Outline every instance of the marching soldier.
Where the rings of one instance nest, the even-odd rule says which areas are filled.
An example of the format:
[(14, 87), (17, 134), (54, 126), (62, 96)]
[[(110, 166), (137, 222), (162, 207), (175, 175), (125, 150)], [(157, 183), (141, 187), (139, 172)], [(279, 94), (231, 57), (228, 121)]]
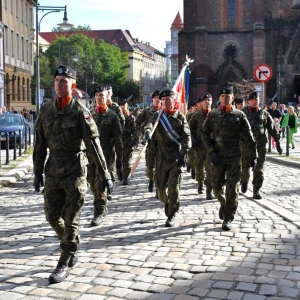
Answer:
[[(162, 106), (163, 112), (161, 115), (157, 128), (154, 132), (154, 137), (157, 144), (155, 156), (155, 165), (160, 167), (155, 170), (155, 183), (159, 199), (165, 204), (165, 213), (168, 218), (165, 224), (166, 227), (171, 227), (175, 225), (175, 214), (179, 211), (180, 201), (179, 197), (180, 187), (182, 180), (182, 174), (185, 163), (185, 156), (188, 150), (191, 146), (190, 130), (185, 117), (181, 112), (174, 108), (175, 100), (175, 95), (173, 91), (169, 90), (165, 90), (160, 93), (160, 98), (162, 101)], [(159, 115), (157, 111), (152, 118), (150, 123), (145, 128), (144, 140), (148, 141), (151, 137), (151, 129)]]
[[(212, 185), (214, 193), (220, 203), (219, 218), (223, 220), (222, 230), (231, 230), (234, 217), (238, 204), (238, 189), (241, 173), (241, 165), (240, 161), (241, 157), (240, 141), (242, 137), (249, 150), (249, 157), (251, 157), (251, 165), (254, 165), (256, 156), (255, 144), (249, 123), (244, 113), (232, 107), (233, 95), (233, 87), (224, 87), (219, 91), (220, 106), (209, 113), (202, 127), (202, 134), (203, 142), (212, 161)], [(226, 183), (226, 193), (224, 196), (224, 186)]]
[[(112, 87), (111, 85), (106, 85), (107, 91), (107, 105), (111, 111), (115, 112), (119, 118), (122, 130), (124, 129), (125, 122), (125, 118), (123, 114), (121, 109), (117, 103), (112, 101), (112, 99), (111, 99), (113, 94)], [(116, 158), (114, 154), (112, 157), (111, 167), (112, 166), (110, 171), (113, 182), (115, 182), (115, 176), (116, 162)], [(122, 181), (123, 179), (122, 175), (122, 171), (119, 169), (117, 169), (117, 175), (119, 180)]]
[(120, 107), (125, 117), (125, 126), (123, 130), (122, 136), (123, 150), (123, 178), (122, 185), (128, 185), (128, 176), (131, 170), (130, 166), (132, 158), (133, 149), (134, 145), (136, 145), (138, 138), (137, 133), (135, 127), (135, 117), (131, 114), (129, 113), (128, 109), (128, 105), (126, 100), (121, 100), (120, 103)]
[(240, 109), (244, 108), (245, 104), (244, 99), (242, 97), (238, 97), (233, 100), (235, 101), (233, 101), (236, 108), (237, 109), (242, 110)]
[[(192, 146), (194, 150), (195, 156), (195, 163), (196, 179), (198, 183), (198, 194), (202, 194), (204, 189), (203, 187), (204, 181), (206, 185), (206, 199), (210, 201), (213, 197), (212, 193), (211, 176), (211, 160), (208, 154), (202, 141), (201, 132), (202, 126), (208, 115), (211, 109), (212, 99), (212, 95), (208, 93), (203, 96), (199, 98), (197, 102), (201, 104), (202, 109), (196, 112), (192, 117), (188, 123), (191, 131), (192, 142)], [(206, 173), (206, 179), (205, 177), (204, 166)]]
[[(268, 112), (259, 107), (259, 98), (257, 92), (252, 92), (249, 96), (248, 102), (248, 106), (243, 108), (242, 110), (246, 115), (251, 127), (254, 138), (256, 142), (257, 154), (258, 152), (257, 162), (253, 170), (253, 199), (262, 199), (259, 191), (262, 186), (264, 178), (263, 169), (265, 161), (266, 153), (266, 145), (267, 141), (266, 130), (268, 130), (269, 134), (275, 139), (276, 143), (276, 147), (279, 154), (282, 154), (282, 150), (280, 144), (280, 134), (276, 131), (273, 120)], [(248, 187), (248, 183), (250, 175), (250, 158), (251, 154), (245, 149), (242, 154), (242, 163), (241, 192), (246, 193)]]
[[(75, 72), (69, 66), (59, 66), (55, 73), (55, 82), (56, 100), (48, 101), (42, 106), (35, 124), (36, 139), (33, 153), (34, 175), (34, 185), (37, 193), (43, 185), (43, 172), (45, 171), (44, 208), (47, 220), (56, 233), (60, 242), (61, 254), (56, 268), (49, 278), (50, 283), (62, 282), (68, 275), (70, 267), (74, 267), (78, 260), (79, 232), (79, 221), (87, 189), (88, 189), (86, 180), (88, 160), (86, 155), (86, 151), (91, 158), (99, 175), (99, 183), (104, 189), (113, 187), (100, 145), (97, 127), (87, 108), (72, 98), (72, 89), (76, 88)], [(49, 148), (49, 156), (44, 167), (47, 154), (47, 148)]]
[[(97, 86), (95, 89), (94, 94), (96, 105), (92, 106), (90, 110), (98, 129), (100, 136), (100, 144), (102, 148), (108, 169), (111, 173), (112, 163), (112, 157), (116, 155), (116, 166), (118, 171), (122, 173), (122, 157), (123, 153), (122, 138), (122, 131), (118, 116), (114, 112), (110, 110), (106, 104), (107, 100), (107, 90), (106, 86)], [(90, 188), (94, 196), (94, 216), (91, 222), (91, 226), (97, 226), (101, 224), (103, 218), (107, 213), (107, 193), (98, 183), (100, 179), (95, 165), (92, 161), (88, 167), (88, 181), (90, 185)]]
[[(153, 104), (150, 106), (146, 108), (137, 116), (136, 121), (136, 127), (137, 131), (141, 133), (141, 132), (144, 133), (144, 126), (148, 124), (152, 118), (155, 112), (161, 109), (160, 98), (159, 99), (160, 91), (157, 90), (152, 93), (152, 98)], [(146, 172), (148, 179), (149, 177), (148, 190), (149, 192), (153, 192), (154, 176), (154, 155), (155, 157), (154, 150), (155, 152), (154, 146), (154, 142), (150, 140), (148, 143), (145, 155), (146, 165)]]
[[(191, 172), (191, 176), (193, 180), (194, 179), (196, 178), (195, 167), (195, 152), (193, 147), (191, 147), (188, 151), (187, 156), (187, 160), (186, 158), (187, 164), (187, 172)], [(191, 119), (194, 113), (198, 110), (198, 109), (197, 101), (190, 105), (190, 112), (188, 112), (186, 116), (187, 122)]]

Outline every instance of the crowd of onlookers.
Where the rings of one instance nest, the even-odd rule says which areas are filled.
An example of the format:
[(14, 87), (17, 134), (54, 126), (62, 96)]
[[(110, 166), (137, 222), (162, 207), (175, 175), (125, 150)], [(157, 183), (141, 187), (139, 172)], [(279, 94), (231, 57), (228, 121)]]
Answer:
[[(30, 110), (28, 110), (25, 106), (20, 112), (28, 122), (31, 121), (35, 122), (36, 116), (36, 110), (37, 109), (33, 108)], [(0, 114), (6, 114), (11, 113), (18, 114), (19, 112), (14, 109), (14, 107), (13, 106), (10, 110), (3, 106), (4, 107), (0, 107)]]

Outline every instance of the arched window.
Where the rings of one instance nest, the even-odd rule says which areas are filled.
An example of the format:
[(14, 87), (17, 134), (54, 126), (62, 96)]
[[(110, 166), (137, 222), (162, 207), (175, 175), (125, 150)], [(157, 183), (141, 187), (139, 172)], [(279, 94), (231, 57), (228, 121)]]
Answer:
[(228, 0), (228, 28), (234, 28), (235, 26), (235, 0)]
[(25, 94), (26, 90), (25, 79), (23, 76), (22, 81), (22, 100), (25, 101)]
[(27, 90), (27, 97), (26, 101), (30, 101), (30, 93), (29, 95), (30, 92), (30, 88), (29, 90), (30, 83), (28, 78), (27, 77), (27, 82), (26, 86)]
[(20, 102), (21, 98), (20, 85), (20, 78), (18, 75), (17, 82), (17, 98)]

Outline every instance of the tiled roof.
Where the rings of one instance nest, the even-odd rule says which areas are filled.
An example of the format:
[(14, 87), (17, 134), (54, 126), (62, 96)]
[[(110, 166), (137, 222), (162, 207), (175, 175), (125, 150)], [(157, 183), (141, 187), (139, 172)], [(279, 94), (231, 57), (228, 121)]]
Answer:
[(184, 26), (184, 24), (181, 17), (180, 13), (178, 12), (172, 24), (171, 29), (182, 29)]
[(136, 51), (140, 50), (128, 30), (114, 29), (112, 30), (92, 30), (76, 31), (54, 32), (40, 32), (41, 37), (46, 40), (50, 43), (56, 40), (56, 36), (64, 36), (68, 37), (73, 34), (82, 34), (88, 37), (93, 38), (96, 42), (102, 38), (106, 43), (115, 45), (121, 49), (119, 50), (126, 51), (131, 51), (136, 50)]

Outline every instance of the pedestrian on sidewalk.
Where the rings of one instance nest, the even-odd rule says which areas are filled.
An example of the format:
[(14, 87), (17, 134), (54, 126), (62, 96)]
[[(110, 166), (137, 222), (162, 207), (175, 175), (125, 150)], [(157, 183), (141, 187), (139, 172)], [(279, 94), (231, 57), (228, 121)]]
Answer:
[[(281, 134), (279, 133), (283, 130), (282, 129), (280, 125), (279, 119), (278, 118), (274, 118), (274, 125), (276, 130), (279, 135)], [(276, 148), (276, 141), (274, 137), (271, 137), (271, 142), (273, 150), (274, 149)]]
[(289, 142), (291, 145), (293, 150), (295, 147), (295, 146), (293, 134), (298, 132), (298, 119), (297, 115), (294, 111), (294, 107), (293, 106), (289, 106), (288, 108), (288, 112), (285, 116), (283, 121), (282, 126), (285, 127), (289, 126)]
[[(97, 127), (88, 109), (72, 97), (72, 91), (76, 86), (75, 72), (69, 66), (59, 66), (55, 73), (55, 83), (56, 99), (46, 102), (41, 108), (35, 124), (36, 139), (33, 153), (34, 177), (35, 192), (40, 192), (40, 186), (43, 186), (43, 174), (45, 170), (44, 207), (46, 218), (56, 233), (60, 242), (61, 254), (57, 266), (49, 278), (50, 283), (62, 282), (68, 275), (70, 267), (74, 267), (78, 260), (79, 234), (79, 221), (86, 194), (88, 188), (86, 178), (88, 161), (86, 152), (91, 156), (99, 171), (103, 185), (110, 188), (112, 184), (100, 144)], [(49, 156), (46, 161), (47, 153), (49, 147)]]

